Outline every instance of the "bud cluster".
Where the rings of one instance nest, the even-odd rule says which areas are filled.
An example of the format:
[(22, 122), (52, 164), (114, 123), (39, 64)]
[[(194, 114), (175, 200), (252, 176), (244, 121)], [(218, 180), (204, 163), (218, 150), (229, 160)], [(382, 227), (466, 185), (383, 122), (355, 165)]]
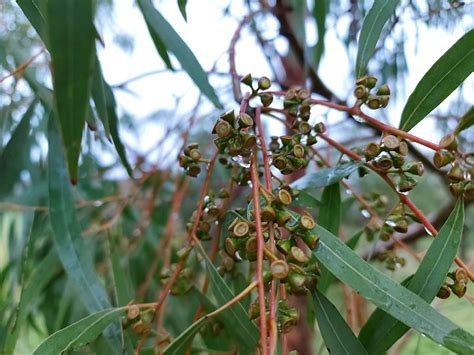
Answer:
[(370, 93), (375, 87), (377, 82), (377, 78), (370, 76), (364, 76), (356, 81), (356, 86), (353, 93), (358, 100), (359, 104), (364, 104), (371, 109), (375, 109), (384, 108), (388, 105), (390, 98), (390, 88), (385, 84), (381, 86), (377, 89), (375, 93)]
[(385, 262), (385, 267), (389, 270), (393, 271), (398, 267), (396, 266), (401, 267), (405, 266), (406, 262), (406, 259), (397, 255), (395, 251), (391, 250), (390, 250), (382, 252), (378, 255), (378, 259)]
[(192, 177), (197, 177), (201, 170), (199, 164), (201, 161), (202, 155), (199, 149), (199, 143), (191, 143), (184, 149), (183, 154), (178, 156), (178, 160), (180, 167), (185, 168), (186, 174)]
[(308, 149), (305, 145), (301, 143), (301, 135), (298, 134), (293, 136), (280, 136), (282, 137), (272, 136), (269, 148), (273, 155), (272, 165), (278, 169), (283, 175), (287, 175), (293, 173), (295, 170), (306, 167), (308, 164), (307, 155)]
[(452, 272), (448, 273), (448, 280), (449, 282), (445, 282), (441, 287), (437, 295), (437, 297), (444, 299), (448, 298), (452, 291), (457, 297), (462, 298), (465, 294), (467, 290), (467, 285), (469, 281), (468, 275), (464, 269), (459, 268)]

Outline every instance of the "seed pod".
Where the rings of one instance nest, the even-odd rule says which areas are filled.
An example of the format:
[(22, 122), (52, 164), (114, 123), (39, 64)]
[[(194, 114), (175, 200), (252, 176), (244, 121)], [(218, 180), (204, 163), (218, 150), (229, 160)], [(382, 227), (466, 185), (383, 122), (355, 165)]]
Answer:
[(276, 221), (279, 226), (284, 226), (292, 217), (290, 213), (285, 209), (275, 209), (276, 213), (275, 221)]
[(314, 131), (319, 134), (322, 133), (326, 132), (326, 127), (324, 123), (323, 122), (319, 122), (314, 125)]
[(390, 100), (390, 96), (386, 95), (382, 95), (377, 97), (379, 98), (381, 105), (381, 107), (385, 108), (386, 107), (387, 107)]
[(441, 149), (445, 149), (451, 151), (456, 151), (458, 146), (458, 144), (456, 136), (454, 133), (450, 133), (446, 135), (440, 140), (439, 145)]
[(381, 155), (383, 156), (378, 157), (374, 162), (375, 167), (381, 170), (386, 171), (392, 168), (393, 167), (393, 163), (391, 158), (390, 157), (386, 155)]
[(252, 80), (253, 82), (252, 75), (250, 73), (246, 74), (246, 75), (242, 77), (240, 81), (244, 84), (250, 87), (252, 87)]
[(465, 295), (467, 288), (466, 283), (464, 282), (456, 282), (452, 285), (449, 285), (449, 286), (454, 294), (459, 298), (461, 298)]
[(273, 96), (272, 94), (264, 93), (266, 94), (261, 94), (260, 97), (261, 102), (264, 107), (267, 107), (271, 105), (273, 101)]
[(396, 168), (401, 168), (403, 165), (405, 161), (405, 157), (402, 155), (394, 151), (392, 151), (389, 153), (393, 163), (393, 166)]
[(445, 284), (443, 285), (442, 285), (437, 294), (437, 297), (442, 299), (446, 299), (450, 297), (451, 292), (450, 288)]
[(286, 316), (286, 315), (278, 317), (279, 331), (284, 334), (289, 333), (297, 324), (299, 320), (299, 317), (298, 313), (296, 317), (294, 317)]
[(310, 96), (310, 91), (307, 89), (305, 88), (301, 88), (297, 90), (297, 98), (302, 101), (303, 101), (309, 98)]
[(221, 213), (221, 209), (219, 208), (214, 204), (210, 204), (207, 208), (207, 212), (209, 216), (214, 217), (218, 217)]
[(385, 231), (383, 231), (381, 232), (379, 237), (381, 241), (386, 241), (390, 240), (391, 234), (392, 233)]
[(211, 226), (210, 226), (209, 222), (205, 221), (200, 221), (198, 225), (198, 229), (204, 233), (208, 233), (210, 230)]
[(388, 150), (393, 151), (391, 150), (396, 150), (399, 146), (400, 142), (398, 138), (396, 136), (392, 135), (387, 135), (383, 137), (382, 142), (383, 146)]
[(465, 186), (464, 189), (464, 193), (466, 200), (474, 200), (474, 183), (471, 179)]
[(229, 192), (226, 188), (222, 188), (218, 193), (218, 198), (223, 199), (229, 198), (230, 196)]
[(304, 158), (305, 154), (305, 150), (304, 146), (300, 144), (296, 144), (293, 148), (293, 153), (295, 157), (300, 158)]
[(276, 168), (280, 169), (280, 170), (285, 168), (287, 165), (287, 160), (282, 156), (278, 156), (273, 159), (273, 164)]
[(254, 122), (253, 118), (248, 114), (246, 113), (242, 113), (237, 117), (238, 121), (238, 124), (240, 128), (245, 128), (253, 126)]
[(458, 282), (463, 282), (467, 283), (469, 281), (468, 276), (468, 275), (465, 269), (461, 268), (459, 268), (455, 271), (454, 276), (455, 280)]
[(458, 163), (456, 161), (448, 172), (447, 175), (451, 181), (457, 182), (465, 180), (464, 179), (464, 173), (462, 169)]
[(306, 215), (302, 215), (299, 220), (299, 224), (303, 229), (308, 230), (312, 230), (315, 226), (316, 224), (314, 220), (311, 216)]
[(381, 101), (379, 97), (374, 95), (369, 95), (368, 97), (367, 106), (371, 109), (375, 109), (373, 110), (380, 108), (381, 104)]
[(235, 122), (235, 114), (233, 110), (229, 110), (221, 115), (220, 118), (225, 121), (231, 124), (232, 126)]
[(230, 156), (236, 156), (241, 155), (242, 151), (242, 147), (243, 148), (241, 143), (240, 140), (236, 139), (231, 139), (233, 140), (229, 142), (229, 145), (228, 152)]
[(127, 314), (127, 318), (130, 319), (134, 319), (140, 316), (140, 309), (137, 304), (133, 304), (129, 306), (128, 305)]
[(230, 123), (222, 119), (219, 119), (214, 127), (213, 132), (215, 132), (220, 138), (224, 138), (228, 136), (231, 132), (232, 128)]
[(424, 167), (422, 162), (410, 162), (405, 166), (404, 171), (411, 174), (419, 176), (422, 176), (424, 172)]
[(465, 182), (463, 181), (462, 181), (455, 183), (451, 183), (449, 186), (450, 191), (452, 195), (456, 197), (461, 196), (464, 192), (465, 186)]
[(400, 180), (397, 186), (399, 192), (407, 192), (413, 189), (416, 185), (416, 180), (408, 176), (404, 175), (402, 175)]
[(286, 206), (290, 205), (292, 201), (292, 197), (290, 192), (288, 190), (281, 188), (278, 192), (276, 198), (276, 200), (277, 202)]
[(306, 167), (308, 163), (307, 160), (306, 160), (302, 158), (297, 158), (290, 155), (289, 154), (288, 159), (291, 163), (292, 166), (297, 169), (300, 168)]
[(257, 246), (257, 242), (256, 237), (251, 237), (246, 241), (245, 246), (245, 250), (247, 257), (248, 261), (252, 261), (256, 260)]
[(257, 139), (255, 135), (251, 134), (244, 134), (242, 141), (243, 148), (249, 150), (253, 148), (256, 144), (257, 143)]
[(288, 283), (291, 287), (293, 291), (298, 292), (304, 291), (304, 286), (306, 282), (306, 279), (305, 275), (300, 274), (292, 270), (291, 269), (288, 275)]
[(376, 95), (390, 95), (390, 89), (388, 85), (386, 84), (383, 85), (378, 88)]
[(276, 244), (277, 249), (282, 253), (286, 255), (290, 253), (291, 248), (295, 245), (295, 243), (294, 239), (290, 237), (290, 238), (283, 240), (278, 240)]
[(272, 274), (274, 278), (280, 280), (284, 279), (288, 276), (289, 268), (287, 263), (283, 260), (276, 260), (271, 263), (270, 269)]
[(404, 156), (406, 156), (407, 155), (409, 150), (408, 145), (405, 141), (400, 141), (399, 146), (397, 150), (397, 152)]
[(308, 122), (304, 121), (301, 121), (298, 125), (298, 131), (303, 134), (307, 134), (311, 131), (312, 127), (311, 126)]
[(268, 205), (261, 210), (260, 215), (262, 221), (267, 222), (275, 220), (276, 214), (275, 210), (270, 206)]
[(227, 254), (232, 257), (236, 257), (235, 256), (237, 250), (237, 247), (233, 239), (231, 238), (226, 238), (224, 243), (224, 247)]
[(366, 99), (367, 95), (367, 91), (365, 86), (363, 85), (357, 85), (354, 90), (353, 93), (356, 98), (362, 100)]
[(311, 135), (307, 135), (306, 145), (309, 146), (311, 146), (317, 143), (317, 138), (315, 136)]
[(301, 237), (305, 243), (310, 249), (315, 249), (318, 244), (319, 240), (319, 236), (317, 234), (307, 233), (301, 236)]
[(236, 223), (234, 227), (233, 228), (233, 234), (237, 237), (242, 237), (246, 236), (249, 232), (249, 225), (247, 222), (241, 221), (237, 223)]
[(293, 137), (291, 136), (287, 136), (288, 135), (284, 136), (281, 136), (280, 139), (282, 143), (283, 146), (285, 147), (293, 143)]
[(142, 320), (139, 320), (133, 324), (132, 327), (133, 331), (138, 334), (144, 334), (147, 328), (145, 324)]
[(261, 77), (258, 81), (258, 88), (264, 90), (266, 90), (270, 88), (271, 87), (271, 83), (270, 79), (264, 76), (265, 77)]
[(379, 154), (381, 150), (380, 145), (374, 142), (370, 142), (365, 148), (364, 153), (366, 160), (369, 161), (375, 158)]
[(296, 246), (292, 246), (294, 247), (291, 247), (290, 252), (288, 257), (290, 261), (295, 262), (300, 264), (304, 264), (308, 262), (309, 261), (309, 257), (305, 254), (303, 250)]
[(199, 161), (201, 158), (201, 154), (199, 150), (195, 148), (196, 149), (192, 149), (189, 153), (190, 158), (194, 160), (195, 161)]
[(454, 161), (454, 157), (450, 152), (446, 152), (438, 151), (434, 154), (433, 161), (434, 165), (439, 169), (445, 166), (451, 162)]
[(179, 165), (184, 168), (185, 167), (190, 163), (192, 162), (192, 159), (184, 155), (180, 155), (178, 158)]
[(192, 164), (194, 165), (189, 165), (186, 171), (186, 174), (192, 177), (197, 177), (201, 171), (201, 168), (197, 165), (196, 165)]
[(190, 154), (191, 150), (200, 148), (198, 143), (189, 143), (185, 148), (183, 152), (185, 156), (190, 156)]
[(398, 220), (397, 218), (395, 225), (393, 226), (394, 230), (400, 233), (406, 233), (408, 229), (408, 222), (406, 218), (399, 218)]

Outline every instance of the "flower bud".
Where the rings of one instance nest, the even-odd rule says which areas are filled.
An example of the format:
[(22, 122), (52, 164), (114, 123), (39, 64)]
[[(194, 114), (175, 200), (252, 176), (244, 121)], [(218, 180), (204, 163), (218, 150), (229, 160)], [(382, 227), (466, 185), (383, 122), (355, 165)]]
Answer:
[(296, 293), (298, 293), (305, 290), (304, 286), (306, 282), (306, 278), (305, 275), (303, 275), (292, 270), (291, 269), (288, 275), (288, 283), (291, 287), (292, 290)]
[(416, 185), (416, 180), (405, 175), (402, 175), (400, 180), (397, 186), (398, 191), (401, 192), (407, 192), (413, 189)]
[(273, 101), (273, 95), (266, 93), (265, 94), (261, 94), (260, 97), (261, 102), (264, 107), (267, 107), (271, 105)]
[(404, 167), (404, 171), (411, 174), (419, 176), (422, 176), (424, 172), (424, 167), (422, 162), (410, 162)]
[(401, 168), (403, 165), (405, 161), (405, 157), (402, 155), (394, 151), (392, 151), (389, 153), (392, 160), (393, 166), (396, 168)]
[(253, 82), (252, 75), (250, 73), (246, 74), (246, 75), (242, 77), (240, 81), (244, 84), (250, 87), (252, 87), (252, 80)]
[(315, 133), (316, 131), (319, 135), (319, 133), (323, 133), (326, 132), (326, 127), (324, 123), (323, 122), (319, 122), (315, 124), (314, 127)]
[(230, 196), (229, 192), (226, 188), (222, 188), (218, 193), (218, 198), (223, 199), (229, 198)]
[(186, 171), (186, 174), (192, 177), (197, 177), (201, 171), (201, 168), (197, 165), (189, 165)]
[(301, 237), (305, 243), (310, 249), (315, 249), (318, 244), (319, 240), (319, 236), (316, 234), (311, 233), (307, 233), (301, 236)]
[(285, 209), (277, 209), (276, 211), (276, 215), (275, 220), (279, 226), (284, 226), (292, 217), (290, 213)]
[(378, 88), (376, 95), (390, 95), (390, 89), (388, 85), (386, 84), (383, 85)]
[(386, 95), (382, 95), (377, 97), (379, 98), (381, 105), (381, 107), (385, 108), (386, 107), (387, 107), (390, 100), (390, 96)]
[(270, 79), (264, 76), (265, 77), (261, 77), (258, 81), (258, 88), (264, 90), (266, 90), (270, 88), (271, 87), (271, 83)]
[(285, 147), (293, 143), (293, 137), (291, 136), (285, 135), (287, 136), (281, 136), (280, 139), (282, 143), (283, 146)]
[(307, 135), (306, 145), (309, 146), (311, 146), (317, 143), (317, 138), (315, 136), (311, 135)]
[(467, 290), (467, 287), (465, 282), (456, 282), (452, 285), (449, 285), (449, 286), (454, 294), (459, 298), (462, 298), (465, 294)]
[(441, 149), (445, 149), (451, 151), (456, 151), (458, 146), (456, 135), (452, 133), (449, 133), (443, 137), (439, 143), (439, 145)]
[(242, 113), (237, 117), (239, 126), (241, 128), (245, 128), (253, 126), (254, 122), (253, 118), (248, 114), (246, 113)]
[(277, 249), (283, 254), (287, 255), (290, 253), (291, 249), (295, 244), (295, 243), (294, 239), (290, 237), (290, 238), (282, 240), (278, 240), (276, 244)]
[(446, 285), (442, 285), (437, 294), (437, 297), (442, 299), (446, 299), (450, 297), (451, 292), (450, 288)]
[(284, 279), (288, 276), (289, 268), (287, 263), (283, 260), (276, 260), (271, 263), (270, 269), (272, 274), (274, 278), (280, 280)]
[(450, 152), (446, 152), (438, 151), (434, 154), (433, 161), (435, 167), (439, 169), (445, 166), (451, 162), (454, 161), (454, 157)]
[(455, 182), (462, 181), (464, 180), (464, 173), (462, 169), (458, 163), (456, 161), (448, 172), (447, 175), (449, 178), (451, 180)]
[(459, 182), (450, 184), (449, 187), (451, 194), (456, 197), (461, 196), (464, 192), (465, 186), (465, 182), (463, 181)]
[(465, 185), (464, 190), (465, 199), (469, 201), (474, 200), (474, 183), (472, 180)]
[(221, 115), (220, 118), (225, 121), (231, 124), (232, 126), (235, 122), (235, 114), (233, 110), (229, 110)]
[(356, 82), (356, 84), (364, 85), (365, 86), (369, 89), (370, 89), (374, 88), (377, 82), (377, 78), (376, 78), (373, 76), (365, 76), (361, 78), (359, 78)]

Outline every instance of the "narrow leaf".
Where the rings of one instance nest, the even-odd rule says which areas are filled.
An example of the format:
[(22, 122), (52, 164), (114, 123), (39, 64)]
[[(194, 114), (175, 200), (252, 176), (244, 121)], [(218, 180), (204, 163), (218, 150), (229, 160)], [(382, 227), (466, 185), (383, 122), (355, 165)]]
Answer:
[(298, 190), (297, 192), (296, 201), (302, 206), (314, 209), (314, 208), (321, 207), (322, 205), (321, 201), (320, 201), (311, 194), (308, 192), (304, 190)]
[(3, 150), (0, 155), (0, 170), (2, 178), (0, 185), (0, 199), (4, 198), (12, 192), (15, 184), (18, 180), (22, 169), (25, 168), (30, 146), (29, 141), (30, 121), (34, 114), (38, 101), (36, 98), (31, 104), (23, 116), (20, 122), (15, 129), (9, 141)]
[(45, 21), (35, 3), (31, 0), (15, 0), (31, 24), (38, 34), (41, 39), (42, 39), (44, 43), (47, 35), (46, 32), (47, 30)]
[(461, 118), (454, 132), (455, 134), (459, 134), (462, 131), (469, 128), (474, 125), (474, 106), (471, 106), (471, 107)]
[(183, 332), (167, 346), (163, 353), (165, 355), (178, 355), (185, 354), (192, 342), (195, 336), (199, 331), (206, 323), (208, 319), (203, 317), (196, 321)]
[[(239, 340), (241, 345), (252, 350), (256, 347), (259, 341), (259, 332), (254, 323), (249, 320), (247, 313), (239, 301), (238, 302), (223, 312), (228, 318), (232, 319), (232, 325), (239, 330), (235, 335)], [(230, 289), (224, 280), (214, 266), (201, 246), (199, 249), (206, 263), (211, 288), (218, 304), (223, 305), (235, 297)]]
[(426, 73), (417, 85), (415, 89), (409, 97), (407, 102), (403, 110), (400, 125), (400, 129), (407, 131), (411, 129), (423, 119), (452, 93), (474, 70), (474, 28), (462, 37), (438, 59), (430, 69)]
[(302, 189), (309, 188), (319, 188), (328, 186), (337, 182), (348, 176), (359, 168), (364, 163), (361, 161), (353, 161), (347, 163), (338, 165), (334, 167), (328, 168), (323, 168), (315, 173), (309, 174), (294, 182), (291, 185), (292, 188)]
[(203, 70), (193, 53), (187, 45), (166, 20), (154, 7), (150, 0), (138, 0), (138, 4), (153, 38), (159, 38), (168, 51), (172, 52), (185, 70), (204, 95), (206, 95), (217, 108), (223, 108), (214, 90), (210, 84), (207, 75)]
[(185, 21), (187, 22), (187, 14), (186, 12), (187, 0), (178, 0), (178, 6), (181, 13)]
[(93, 98), (98, 116), (102, 123), (107, 136), (110, 140), (110, 128), (108, 114), (106, 99), (105, 94), (104, 81), (101, 66), (99, 61), (96, 56), (95, 63), (95, 73), (93, 78), (92, 89), (91, 93)]
[[(339, 230), (341, 218), (341, 199), (339, 182), (326, 187), (323, 192), (321, 200), (322, 204), (318, 218), (318, 224), (326, 229), (333, 234), (337, 236), (339, 235)], [(335, 277), (321, 264), (321, 276), (318, 281), (318, 289), (324, 294), (333, 281)]]
[(49, 120), (48, 141), (49, 145), (48, 154), (48, 170), (50, 218), (53, 231), (55, 244), (62, 263), (67, 273), (74, 282), (81, 296), (80, 299), (89, 311), (96, 311), (111, 307), (105, 290), (95, 272), (90, 251), (82, 239), (81, 230), (75, 211), (75, 205), (70, 184), (68, 182), (63, 151), (58, 131), (55, 125), (56, 121), (51, 116)]
[(368, 12), (364, 20), (359, 37), (359, 41), (356, 62), (356, 77), (359, 78), (365, 74), (368, 63), (374, 52), (379, 38), (385, 24), (389, 18), (393, 15), (400, 0), (374, 0), (372, 7)]
[(313, 300), (316, 310), (316, 317), (324, 342), (330, 354), (346, 354), (350, 355), (355, 354), (367, 354), (367, 352), (335, 307), (322, 293), (317, 290), (312, 291)]
[(315, 0), (313, 9), (312, 14), (315, 19), (318, 37), (318, 40), (316, 44), (313, 48), (313, 65), (316, 70), (318, 69), (325, 47), (326, 20), (327, 15), (329, 10), (329, 5), (328, 0)]
[(129, 303), (132, 298), (129, 285), (130, 285), (126, 269), (122, 266), (118, 249), (117, 243), (109, 235), (108, 241), (108, 245), (109, 249), (110, 259), (113, 281), (114, 291), (115, 291), (116, 301), (118, 306), (124, 306)]
[(48, 0), (46, 6), (46, 21), (48, 29), (48, 46), (51, 56), (51, 66), (54, 89), (54, 101), (55, 109), (60, 125), (61, 134), (66, 153), (67, 163), (70, 178), (73, 184), (77, 182), (78, 166), (84, 124), (88, 110), (88, 104), (91, 87), (95, 52), (95, 30), (93, 24), (94, 5), (92, 0)]
[(72, 350), (77, 349), (89, 343), (94, 340), (103, 332), (106, 327), (116, 320), (125, 315), (126, 307), (114, 308), (106, 309), (88, 316), (53, 334), (44, 340), (33, 352), (34, 355), (41, 355), (60, 354), (68, 350)]
[[(464, 215), (463, 200), (459, 199), (447, 220), (432, 243), (425, 256), (421, 262), (415, 274), (408, 284), (407, 288), (418, 295), (427, 302), (431, 302), (434, 298), (442, 285), (457, 253), (461, 239), (464, 222)], [(389, 349), (401, 336), (409, 330), (409, 327), (395, 319), (378, 308), (372, 315), (362, 329), (359, 338), (370, 353), (379, 353)]]

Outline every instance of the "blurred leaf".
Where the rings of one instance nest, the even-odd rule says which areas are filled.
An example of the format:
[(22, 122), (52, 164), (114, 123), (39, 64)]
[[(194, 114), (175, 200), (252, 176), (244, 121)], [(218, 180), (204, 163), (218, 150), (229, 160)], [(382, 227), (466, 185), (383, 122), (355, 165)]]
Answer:
[(321, 207), (322, 205), (321, 201), (320, 201), (311, 194), (308, 192), (304, 190), (298, 190), (296, 198), (296, 201), (301, 205), (305, 207), (311, 208), (315, 209), (313, 208)]
[(363, 260), (346, 246), (336, 237), (320, 226), (316, 226), (314, 230), (321, 238), (317, 248), (313, 250), (313, 255), (339, 279), (358, 292), (368, 300), (372, 302), (380, 308), (419, 332), (451, 350), (461, 352), (472, 352), (474, 348), (474, 337), (429, 306), (424, 300), (412, 292), (404, 288)]
[(334, 305), (320, 292), (317, 289), (312, 292), (313, 296), (313, 300), (316, 310), (316, 318), (325, 344), (330, 354), (368, 354), (349, 326), (344, 320)]
[(178, 6), (181, 13), (185, 21), (187, 22), (187, 15), (186, 10), (187, 0), (178, 0)]
[[(168, 51), (172, 52), (185, 70), (205, 96), (206, 95), (217, 108), (223, 108), (213, 88), (209, 83), (207, 75), (204, 71), (191, 50), (166, 20), (154, 7), (150, 0), (138, 0), (138, 4), (148, 26), (152, 39), (159, 38), (161, 43), (165, 46)], [(155, 40), (155, 45), (160, 52), (160, 50)]]
[(38, 34), (41, 39), (46, 43), (46, 32), (47, 30), (45, 21), (40, 12), (36, 4), (31, 0), (16, 0), (17, 3)]
[(25, 164), (28, 159), (30, 144), (29, 136), (30, 128), (30, 121), (34, 114), (38, 101), (37, 99), (34, 99), (23, 116), (20, 122), (15, 129), (9, 141), (0, 154), (0, 170), (1, 174), (0, 193), (0, 199), (2, 199), (9, 195), (12, 191), (16, 182), (19, 180), (21, 171), (27, 167), (27, 164)]
[(130, 284), (127, 278), (127, 271), (122, 266), (119, 253), (118, 247), (116, 242), (109, 235), (108, 243), (110, 258), (112, 273), (114, 290), (116, 296), (117, 306), (124, 306), (128, 304), (133, 297), (132, 297), (129, 286)]
[(67, 273), (74, 282), (81, 296), (80, 299), (89, 311), (96, 311), (111, 307), (104, 288), (95, 272), (90, 251), (82, 239), (81, 230), (75, 211), (75, 203), (70, 185), (67, 179), (67, 173), (64, 161), (64, 155), (60, 140), (59, 133), (55, 125), (55, 121), (51, 116), (49, 120), (48, 141), (49, 145), (48, 154), (48, 169), (50, 218), (57, 250), (62, 263)]
[(103, 331), (106, 327), (116, 320), (125, 315), (126, 307), (122, 307), (120, 308), (114, 308), (106, 309), (88, 316), (53, 334), (44, 340), (33, 352), (34, 355), (43, 355), (60, 354), (69, 350), (77, 349), (89, 343), (97, 338)]
[(169, 344), (166, 348), (163, 353), (165, 355), (181, 355), (186, 353), (192, 342), (195, 336), (199, 331), (206, 323), (208, 319), (203, 317), (196, 321), (183, 332)]
[(54, 89), (55, 108), (66, 153), (67, 163), (70, 179), (73, 184), (77, 183), (78, 165), (84, 124), (88, 110), (88, 105), (92, 81), (95, 52), (95, 30), (93, 25), (94, 13), (94, 2), (90, 0), (48, 0), (46, 6), (46, 21), (48, 29), (48, 47), (51, 57), (51, 67)]
[(400, 125), (401, 130), (409, 131), (423, 119), (452, 93), (474, 70), (474, 28), (462, 37), (438, 59), (422, 78), (410, 96), (403, 110)]
[[(431, 302), (435, 297), (443, 283), (457, 253), (461, 239), (464, 223), (464, 213), (463, 198), (457, 200), (457, 202), (452, 212), (437, 235), (420, 264), (415, 274), (406, 287), (411, 291), (419, 295), (424, 301)], [(361, 341), (370, 353), (380, 353), (387, 350), (404, 334), (409, 330), (409, 327), (395, 319), (380, 309), (376, 309), (362, 329), (359, 337)]]
[(61, 270), (61, 265), (55, 251), (52, 249), (42, 261), (35, 265), (35, 268), (28, 280), (21, 291), (20, 299), (14, 320), (10, 325), (8, 331), (5, 344), (4, 351), (6, 355), (15, 353), (16, 343), (23, 326), (27, 318), (37, 303), (43, 290)]
[[(239, 330), (234, 334), (239, 340), (241, 346), (253, 350), (257, 345), (259, 341), (259, 334), (258, 329), (253, 322), (249, 320), (247, 313), (239, 301), (238, 302), (223, 312), (225, 316), (231, 319), (233, 324)], [(234, 295), (212, 263), (205, 252), (199, 244), (199, 250), (206, 262), (210, 285), (218, 304), (223, 305), (234, 298)]]
[(91, 94), (94, 101), (96, 110), (99, 117), (104, 127), (107, 138), (110, 140), (110, 130), (108, 114), (106, 99), (105, 94), (104, 82), (101, 65), (96, 55), (95, 62), (95, 73), (93, 78), (92, 89)]
[(315, 0), (313, 9), (312, 14), (315, 20), (316, 24), (318, 39), (317, 43), (313, 48), (313, 63), (314, 67), (317, 71), (323, 54), (325, 49), (325, 41), (326, 23), (326, 19), (329, 9), (329, 5), (328, 0)]
[(347, 246), (352, 250), (354, 250), (356, 247), (363, 233), (363, 231), (359, 231), (359, 232), (352, 236), (346, 243)]
[(328, 186), (337, 182), (348, 176), (359, 168), (364, 163), (361, 161), (352, 161), (347, 163), (341, 164), (334, 167), (328, 168), (322, 168), (318, 171), (316, 173), (308, 174), (297, 180), (291, 184), (292, 188), (302, 189), (311, 188), (319, 188)]
[(368, 63), (374, 52), (379, 38), (385, 24), (389, 18), (393, 15), (400, 0), (374, 0), (372, 7), (368, 12), (365, 18), (360, 32), (356, 62), (356, 77), (359, 78), (363, 76), (366, 72)]
[(471, 107), (461, 118), (454, 132), (455, 134), (459, 134), (462, 131), (469, 128), (474, 125), (474, 106), (471, 106)]
[[(321, 200), (322, 205), (319, 211), (319, 215), (317, 220), (319, 225), (323, 227), (336, 236), (338, 237), (341, 218), (341, 199), (339, 182), (326, 187), (323, 192)], [(324, 265), (321, 265), (321, 275), (318, 281), (318, 288), (320, 292), (325, 293), (330, 285), (335, 279), (333, 275), (326, 269)]]

